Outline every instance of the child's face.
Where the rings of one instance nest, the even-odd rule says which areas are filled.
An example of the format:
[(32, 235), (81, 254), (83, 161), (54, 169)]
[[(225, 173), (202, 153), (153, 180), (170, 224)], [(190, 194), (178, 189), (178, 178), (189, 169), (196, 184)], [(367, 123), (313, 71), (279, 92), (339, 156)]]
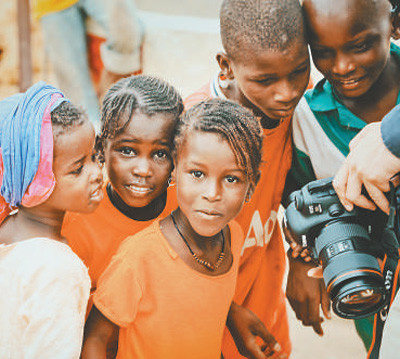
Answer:
[(45, 203), (55, 209), (63, 211), (71, 211), (88, 213), (93, 211), (99, 204), (103, 197), (102, 186), (103, 179), (101, 167), (98, 162), (94, 157), (94, 150), (95, 134), (93, 126), (87, 119), (82, 125), (75, 126), (56, 136), (54, 142), (54, 153), (53, 170), (56, 180), (56, 185), (50, 197)]
[(279, 120), (286, 117), (292, 116), (294, 110), (305, 90), (307, 86), (309, 79), (310, 66), (307, 45), (304, 41), (299, 40), (291, 42), (286, 50), (276, 51), (270, 49), (257, 52), (246, 52), (246, 60), (231, 61), (231, 66), (233, 75), (244, 98), (242, 105), (249, 107), (256, 107), (268, 118), (274, 120)]
[(245, 172), (237, 163), (236, 158), (228, 142), (219, 135), (214, 133), (205, 133), (196, 131), (188, 135), (177, 156), (177, 163), (173, 173), (176, 184), (177, 199), (180, 207), (195, 232), (202, 236), (210, 237), (218, 233), (231, 220), (240, 212), (249, 188), (249, 182)]
[(366, 6), (361, 0), (339, 0), (331, 3), (327, 1), (318, 4), (314, 1), (306, 1), (304, 7), (309, 29), (309, 39), (313, 60), (317, 68), (331, 84), (339, 95), (345, 98), (356, 98), (366, 93), (378, 79), (385, 68), (389, 57), (391, 30), (390, 3), (384, 0), (378, 1), (376, 9), (370, 6)]
[(134, 207), (142, 207), (147, 205), (162, 194), (168, 186), (168, 181), (172, 168), (171, 149), (176, 121), (172, 115), (160, 113), (150, 116), (140, 113), (135, 113), (123, 131), (114, 137), (106, 140), (104, 155), (108, 176), (113, 188), (127, 205)]

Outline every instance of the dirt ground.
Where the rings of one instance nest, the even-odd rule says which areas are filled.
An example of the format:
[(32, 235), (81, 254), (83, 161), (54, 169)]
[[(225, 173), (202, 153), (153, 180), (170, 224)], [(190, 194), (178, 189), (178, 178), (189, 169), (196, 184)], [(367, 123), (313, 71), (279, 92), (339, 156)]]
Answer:
[[(137, 0), (138, 7), (145, 12), (143, 17), (147, 30), (144, 52), (144, 72), (150, 74), (161, 76), (172, 82), (185, 95), (202, 85), (217, 69), (214, 57), (216, 52), (220, 47), (220, 42), (218, 34), (218, 11), (221, 0), (190, 0), (183, 2), (176, 0)], [(356, 334), (352, 322), (335, 317), (331, 320), (324, 323), (325, 336), (319, 337), (309, 328), (303, 327), (295, 318), (292, 310), (288, 307), (293, 347), (293, 359), (315, 358), (334, 359), (358, 359), (366, 356), (362, 345)], [(16, 19), (16, 6), (17, 0), (1, 0), (0, 5), (0, 47), (3, 51), (0, 63), (0, 99), (12, 94), (18, 91), (19, 72), (18, 61), (18, 43)], [(45, 55), (38, 22), (32, 22), (32, 40), (33, 74), (34, 81), (43, 80), (51, 82), (54, 80), (49, 62)], [(197, 17), (207, 17), (203, 19)]]

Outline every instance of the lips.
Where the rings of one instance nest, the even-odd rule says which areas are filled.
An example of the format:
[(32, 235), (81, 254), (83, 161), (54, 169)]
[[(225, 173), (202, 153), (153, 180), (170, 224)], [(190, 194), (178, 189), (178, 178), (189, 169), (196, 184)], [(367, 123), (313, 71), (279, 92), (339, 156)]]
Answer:
[(152, 191), (152, 187), (148, 185), (130, 184), (126, 186), (129, 190), (135, 193), (140, 194), (146, 194)]
[(102, 186), (99, 186), (97, 189), (92, 192), (91, 193), (89, 197), (91, 201), (96, 201), (100, 202), (102, 200), (103, 196)]
[(345, 89), (354, 89), (358, 87), (360, 83), (364, 78), (365, 77), (358, 77), (360, 78), (348, 79), (336, 79), (332, 81), (337, 85)]
[(198, 213), (204, 216), (211, 217), (221, 217), (222, 215), (222, 213), (218, 211), (214, 210), (203, 209), (201, 210), (197, 210)]

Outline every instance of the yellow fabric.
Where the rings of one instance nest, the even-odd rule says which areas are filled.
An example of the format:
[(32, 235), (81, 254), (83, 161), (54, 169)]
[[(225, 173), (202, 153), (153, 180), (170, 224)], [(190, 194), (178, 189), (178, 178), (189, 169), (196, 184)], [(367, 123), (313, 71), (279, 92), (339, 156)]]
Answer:
[(62, 11), (78, 2), (80, 0), (32, 0), (31, 5), (32, 3), (32, 12), (34, 19), (38, 19), (43, 16), (48, 14), (54, 12)]

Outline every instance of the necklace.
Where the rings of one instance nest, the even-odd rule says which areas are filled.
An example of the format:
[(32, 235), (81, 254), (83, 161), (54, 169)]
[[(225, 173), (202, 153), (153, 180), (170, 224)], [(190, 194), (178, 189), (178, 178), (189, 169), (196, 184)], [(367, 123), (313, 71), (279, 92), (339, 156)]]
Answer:
[(182, 239), (189, 250), (194, 259), (200, 264), (207, 268), (208, 270), (213, 271), (217, 270), (221, 264), (225, 256), (225, 238), (222, 230), (221, 229), (222, 245), (222, 249), (215, 264), (214, 265), (207, 261), (198, 257), (196, 253), (192, 250), (189, 244), (186, 239), (183, 235), (177, 224), (173, 214), (171, 212), (171, 217), (174, 225), (178, 233)]

